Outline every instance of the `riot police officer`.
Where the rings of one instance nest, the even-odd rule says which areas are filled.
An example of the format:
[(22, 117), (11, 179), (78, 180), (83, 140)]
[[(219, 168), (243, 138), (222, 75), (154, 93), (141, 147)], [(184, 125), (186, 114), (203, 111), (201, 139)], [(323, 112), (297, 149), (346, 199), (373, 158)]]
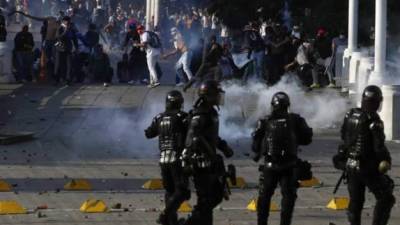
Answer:
[(188, 126), (188, 114), (182, 111), (182, 108), (184, 101), (182, 94), (178, 91), (175, 90), (168, 93), (166, 99), (166, 111), (156, 116), (153, 120), (151, 125), (145, 131), (146, 138), (152, 138), (159, 137), (160, 159), (161, 172), (163, 181), (163, 185), (166, 190), (165, 199), (165, 210), (161, 213), (157, 222), (163, 225), (176, 225), (178, 222), (177, 215), (177, 211), (183, 201), (190, 199), (190, 191), (188, 187), (188, 178), (183, 174), (182, 165), (179, 159), (183, 150)]
[(351, 225), (361, 225), (361, 215), (365, 198), (365, 194), (366, 186), (373, 193), (377, 201), (374, 212), (373, 225), (386, 225), (389, 219), (391, 210), (395, 202), (395, 198), (393, 195), (394, 181), (385, 173), (391, 168), (391, 156), (385, 145), (385, 139), (383, 123), (377, 112), (383, 100), (382, 92), (378, 86), (369, 86), (363, 91), (361, 108), (353, 108), (345, 116), (341, 131), (341, 137), (344, 143), (339, 148), (338, 154), (334, 156), (333, 161), (336, 168), (344, 170), (347, 175), (348, 183), (348, 189), (350, 197), (350, 202), (348, 210), (348, 218)]
[(296, 170), (299, 160), (297, 156), (298, 145), (307, 145), (311, 143), (313, 134), (312, 130), (307, 124), (304, 118), (297, 114), (289, 113), (290, 100), (287, 94), (283, 92), (278, 92), (273, 96), (271, 101), (272, 109), (271, 114), (259, 120), (257, 127), (252, 135), (253, 139), (252, 151), (255, 153), (254, 159), (257, 163), (263, 155), (265, 159), (265, 165), (260, 167), (260, 180), (257, 212), (258, 220), (258, 225), (267, 225), (268, 222), (270, 202), (278, 183), (280, 184), (282, 195), (281, 225), (290, 225), (297, 195), (298, 181)]
[(223, 96), (224, 91), (220, 87), (219, 83), (213, 80), (209, 80), (202, 83), (198, 91), (199, 97), (194, 106), (194, 108), (189, 114), (190, 120), (187, 139), (186, 140), (186, 147), (182, 156), (185, 170), (191, 170), (197, 195), (197, 203), (190, 217), (185, 222), (186, 225), (213, 225), (213, 209), (222, 202), (225, 192), (226, 182), (226, 178), (221, 170), (224, 168), (222, 156), (218, 155), (216, 149), (220, 150), (227, 158), (233, 156), (233, 151), (226, 142), (219, 137), (219, 126), (218, 113), (215, 108), (222, 104)]

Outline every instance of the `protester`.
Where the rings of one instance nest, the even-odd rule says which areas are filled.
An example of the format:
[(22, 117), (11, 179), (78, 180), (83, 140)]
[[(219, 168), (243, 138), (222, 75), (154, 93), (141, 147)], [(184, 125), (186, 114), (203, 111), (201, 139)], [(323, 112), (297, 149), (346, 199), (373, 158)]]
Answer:
[(318, 52), (316, 52), (312, 42), (310, 41), (306, 41), (301, 44), (298, 48), (297, 52), (296, 57), (293, 62), (285, 66), (285, 70), (296, 69), (299, 77), (305, 86), (312, 88), (320, 88), (319, 78), (319, 74), (318, 72), (319, 66), (317, 63), (320, 58)]
[[(342, 58), (340, 57), (343, 56), (343, 52), (339, 53), (341, 52), (338, 51), (339, 47), (345, 48), (346, 47), (348, 43), (347, 38), (344, 31), (340, 31), (338, 37), (333, 38), (332, 43), (332, 52), (331, 61), (328, 68), (326, 69), (328, 76), (330, 84), (329, 87), (336, 87), (336, 84), (335, 79), (337, 74), (336, 73), (336, 63), (338, 58)], [(341, 55), (341, 56), (339, 55), (340, 53)]]
[(29, 27), (28, 25), (24, 25), (21, 32), (17, 33), (17, 34), (14, 40), (15, 47), (15, 53), (17, 64), (17, 81), (20, 82), (32, 81), (33, 59), (33, 55), (34, 41), (32, 33), (29, 32)]
[(221, 71), (219, 66), (219, 62), (223, 54), (223, 50), (221, 46), (217, 41), (217, 37), (215, 35), (211, 35), (207, 44), (206, 42), (203, 47), (203, 55), (202, 62), (200, 67), (193, 78), (185, 85), (184, 89), (185, 91), (192, 86), (195, 82), (202, 82), (205, 80), (214, 80), (219, 81), (221, 77)]
[(89, 52), (92, 53), (94, 48), (94, 47), (98, 45), (100, 41), (100, 36), (98, 32), (95, 24), (91, 23), (92, 24), (89, 24), (88, 30), (85, 35), (84, 37), (85, 41), (85, 45), (89, 48)]
[(113, 69), (111, 68), (109, 56), (104, 52), (103, 47), (103, 46), (99, 44), (94, 48), (94, 52), (92, 55), (89, 59), (89, 62), (88, 67), (89, 73), (94, 81), (98, 81), (103, 82), (104, 86), (105, 87), (106, 87), (111, 83), (113, 74)]
[(244, 30), (245, 40), (245, 48), (247, 48), (255, 66), (255, 78), (258, 79), (263, 79), (264, 69), (264, 65), (265, 47), (264, 42), (259, 31), (258, 24), (254, 23), (251, 25), (246, 26)]
[(73, 54), (72, 56), (73, 51), (78, 51), (79, 47), (76, 27), (72, 23), (70, 17), (66, 16), (62, 19), (60, 28), (57, 31), (57, 41), (55, 45), (56, 51), (56, 55), (55, 72), (54, 76), (56, 85), (63, 79), (67, 85), (70, 85), (73, 79), (72, 68), (72, 60)]
[(158, 79), (157, 69), (158, 59), (159, 57), (162, 53), (162, 48), (160, 40), (157, 34), (153, 32), (149, 31), (146, 31), (144, 27), (140, 25), (140, 26), (137, 27), (137, 30), (140, 35), (141, 42), (135, 45), (137, 46), (146, 49), (146, 53), (147, 63), (150, 75), (150, 83), (147, 87), (152, 88), (159, 86), (160, 84), (159, 80)]
[[(178, 32), (177, 27), (176, 29), (175, 27), (171, 29), (171, 35), (173, 36), (174, 40), (174, 44), (175, 50), (163, 56), (164, 59), (166, 59), (170, 56), (178, 54), (180, 51), (181, 55), (178, 61), (175, 66), (176, 71), (177, 75), (177, 86), (183, 86), (185, 81), (191, 80), (193, 76), (191, 69), (192, 52), (188, 47), (183, 38), (182, 34)], [(185, 77), (182, 73), (182, 70), (186, 75)]]

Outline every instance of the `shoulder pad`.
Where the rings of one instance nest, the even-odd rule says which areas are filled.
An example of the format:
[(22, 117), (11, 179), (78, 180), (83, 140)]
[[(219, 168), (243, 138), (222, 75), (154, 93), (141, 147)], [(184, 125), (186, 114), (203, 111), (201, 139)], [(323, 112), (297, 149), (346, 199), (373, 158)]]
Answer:
[(261, 128), (266, 121), (265, 119), (259, 119), (257, 122), (256, 127), (257, 125), (257, 129)]
[(201, 116), (197, 115), (196, 115), (192, 117), (190, 123), (192, 127), (196, 127), (201, 126)]
[(157, 118), (157, 120), (162, 118), (164, 115), (165, 114), (162, 113), (158, 114), (155, 118), (156, 120)]
[(349, 118), (355, 114), (359, 114), (359, 116), (362, 112), (363, 111), (359, 108), (352, 108), (351, 110), (346, 113), (345, 118)]
[(187, 117), (188, 115), (189, 114), (183, 111), (180, 111), (176, 114), (180, 117)]
[(291, 113), (289, 114), (289, 118), (292, 118), (297, 120), (298, 119), (302, 119), (302, 118), (299, 114)]
[(377, 120), (377, 121), (372, 122), (369, 127), (371, 131), (372, 130), (382, 130), (384, 129), (384, 125), (382, 121), (381, 120)]

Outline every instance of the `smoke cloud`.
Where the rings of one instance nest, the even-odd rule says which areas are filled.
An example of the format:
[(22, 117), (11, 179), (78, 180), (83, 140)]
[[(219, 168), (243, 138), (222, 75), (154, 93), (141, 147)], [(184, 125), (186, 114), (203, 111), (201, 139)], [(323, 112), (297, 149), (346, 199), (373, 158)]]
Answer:
[(270, 112), (270, 102), (272, 97), (276, 92), (283, 91), (287, 93), (291, 100), (291, 112), (299, 114), (305, 118), (308, 124), (316, 130), (335, 128), (341, 123), (344, 115), (348, 109), (347, 103), (346, 99), (340, 96), (337, 91), (329, 89), (324, 89), (314, 92), (306, 92), (295, 75), (291, 74), (286, 74), (279, 83), (272, 87), (268, 87), (259, 83), (251, 83), (244, 86), (233, 83), (229, 83), (225, 84), (225, 89), (226, 93), (225, 100), (226, 104), (221, 111), (221, 136), (230, 139), (245, 138), (250, 137), (252, 131), (258, 119), (266, 115)]
[[(110, 157), (125, 159), (133, 158), (138, 159), (157, 159), (159, 154), (157, 139), (147, 140), (144, 135), (144, 131), (151, 123), (153, 118), (165, 109), (164, 97), (168, 89), (154, 89), (140, 101), (144, 102), (135, 108), (125, 108), (121, 105), (115, 105), (111, 108), (74, 110), (78, 112), (63, 112), (71, 115), (60, 120), (48, 131), (42, 134), (38, 140), (44, 144), (52, 142), (52, 146), (58, 146), (64, 153), (63, 158), (71, 160), (83, 160), (97, 158), (102, 158), (106, 159)], [(302, 115), (316, 132), (320, 129), (337, 127), (342, 121), (344, 115), (348, 108), (346, 99), (341, 97), (335, 90), (325, 89), (308, 93), (304, 91), (299, 81), (292, 75), (285, 75), (279, 83), (271, 88), (259, 83), (251, 83), (244, 85), (234, 82), (227, 82), (223, 84), (225, 92), (225, 105), (220, 108), (220, 136), (236, 149), (239, 139), (241, 144), (237, 149), (243, 149), (249, 147), (250, 136), (258, 119), (268, 114), (270, 110), (270, 101), (273, 94), (279, 91), (284, 91), (291, 97), (291, 111)], [(193, 98), (185, 97), (185, 111), (189, 111), (193, 103)]]

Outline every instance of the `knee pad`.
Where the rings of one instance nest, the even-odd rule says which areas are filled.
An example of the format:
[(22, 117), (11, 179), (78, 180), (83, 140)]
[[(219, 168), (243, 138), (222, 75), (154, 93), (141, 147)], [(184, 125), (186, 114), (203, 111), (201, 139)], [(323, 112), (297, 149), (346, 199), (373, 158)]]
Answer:
[(392, 207), (393, 207), (396, 201), (396, 200), (393, 194), (391, 193), (387, 193), (389, 194), (383, 195), (385, 196), (380, 199), (385, 205), (386, 205), (391, 208)]

